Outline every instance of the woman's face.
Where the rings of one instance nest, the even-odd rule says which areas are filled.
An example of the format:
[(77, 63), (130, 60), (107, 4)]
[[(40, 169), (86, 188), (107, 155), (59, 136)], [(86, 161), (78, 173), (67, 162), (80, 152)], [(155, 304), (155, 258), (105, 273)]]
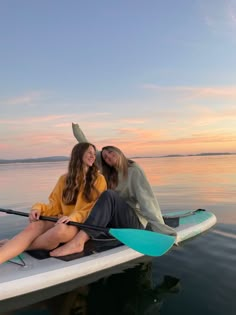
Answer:
[(109, 166), (113, 167), (117, 164), (118, 158), (118, 154), (115, 152), (110, 150), (104, 149), (102, 151), (102, 157), (104, 160)]
[(83, 156), (83, 162), (87, 167), (91, 167), (94, 163), (96, 158), (96, 153), (94, 147), (90, 145), (86, 151), (85, 152)]

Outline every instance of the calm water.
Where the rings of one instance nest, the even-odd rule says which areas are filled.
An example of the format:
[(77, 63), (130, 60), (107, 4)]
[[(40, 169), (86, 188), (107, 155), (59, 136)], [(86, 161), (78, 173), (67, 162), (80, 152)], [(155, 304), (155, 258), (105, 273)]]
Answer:
[[(235, 315), (236, 311), (236, 206), (236, 155), (229, 156), (214, 156), (167, 158), (137, 159), (138, 163), (144, 168), (156, 194), (163, 212), (175, 210), (205, 208), (215, 213), (218, 220), (217, 224), (208, 232), (185, 242), (162, 257), (144, 261), (138, 261), (136, 265), (131, 264), (117, 270), (113, 270), (111, 274), (82, 286), (78, 280), (78, 289), (10, 313), (15, 315), (24, 314), (75, 314), (104, 315), (108, 314), (147, 315), (161, 314), (166, 315), (174, 314)], [(0, 165), (0, 207), (21, 210), (29, 209), (32, 204), (37, 201), (47, 201), (47, 197), (60, 174), (66, 171), (67, 162), (50, 163), (18, 164)]]

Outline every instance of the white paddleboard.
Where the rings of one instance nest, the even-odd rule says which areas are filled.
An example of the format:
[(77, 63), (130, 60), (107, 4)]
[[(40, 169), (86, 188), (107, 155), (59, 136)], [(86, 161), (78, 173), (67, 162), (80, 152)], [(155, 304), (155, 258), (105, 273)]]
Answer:
[[(9, 262), (0, 265), (0, 311), (7, 311), (14, 307), (22, 307), (29, 303), (29, 297), (38, 296), (34, 302), (37, 302), (55, 295), (55, 287), (58, 289), (57, 294), (61, 294), (80, 286), (84, 277), (92, 275), (111, 268), (138, 259), (144, 255), (124, 245), (101, 251), (92, 245), (92, 251), (86, 256), (67, 261), (60, 260), (56, 258), (37, 259), (25, 252), (21, 256), (26, 266), (24, 266)], [(206, 211), (197, 211), (192, 213), (188, 211), (181, 211), (177, 212), (165, 213), (166, 220), (167, 224), (172, 224), (177, 232), (177, 237), (176, 242), (178, 243), (200, 234), (212, 227), (216, 222), (216, 218), (213, 213)], [(0, 216), (0, 239), (11, 237), (21, 230), (28, 222), (28, 219), (11, 215)], [(14, 261), (21, 264), (21, 262), (17, 257)], [(47, 290), (54, 291), (54, 293), (49, 294)]]

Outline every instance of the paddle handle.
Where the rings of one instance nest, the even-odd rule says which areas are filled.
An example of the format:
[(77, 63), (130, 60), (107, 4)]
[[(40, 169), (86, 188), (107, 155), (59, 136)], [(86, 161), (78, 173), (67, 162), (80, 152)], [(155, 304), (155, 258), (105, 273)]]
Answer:
[[(66, 224), (86, 229), (90, 229), (109, 233), (109, 228), (102, 227), (90, 225), (85, 224), (72, 221), (70, 221)], [(10, 214), (18, 215), (20, 216), (29, 217), (29, 213), (24, 212), (16, 211), (9, 209), (4, 209), (0, 208), (0, 212), (4, 212)], [(42, 220), (54, 222), (57, 222), (58, 220), (59, 219), (55, 217), (45, 216), (40, 215), (39, 219)]]

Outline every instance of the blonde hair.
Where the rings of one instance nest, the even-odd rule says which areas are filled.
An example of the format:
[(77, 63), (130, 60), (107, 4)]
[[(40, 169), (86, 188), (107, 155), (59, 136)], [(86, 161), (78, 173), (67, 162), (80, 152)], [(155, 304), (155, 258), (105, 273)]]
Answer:
[[(118, 148), (114, 146), (109, 146), (102, 147), (101, 153), (101, 157), (102, 171), (104, 176), (105, 176), (108, 186), (108, 188), (113, 189), (115, 189), (118, 184), (118, 173), (122, 174), (123, 178), (127, 178), (128, 174), (128, 167), (132, 165), (134, 161), (127, 159), (123, 152)], [(110, 166), (107, 164), (103, 158), (102, 153), (105, 150), (116, 153), (117, 155), (117, 162), (115, 166)]]

